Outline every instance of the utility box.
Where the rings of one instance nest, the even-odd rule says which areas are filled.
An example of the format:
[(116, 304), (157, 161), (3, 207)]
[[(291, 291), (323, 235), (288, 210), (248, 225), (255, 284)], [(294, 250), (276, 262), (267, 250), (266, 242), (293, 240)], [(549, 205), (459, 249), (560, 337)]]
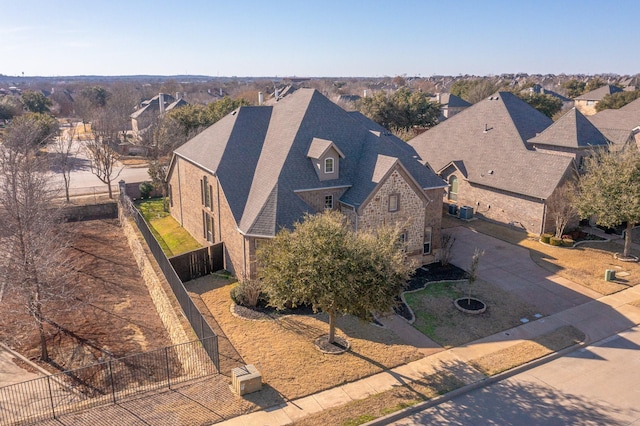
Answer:
[(262, 378), (261, 374), (254, 365), (249, 364), (242, 367), (234, 368), (232, 371), (232, 391), (241, 396), (243, 395), (261, 390), (262, 384)]
[(611, 281), (615, 280), (616, 276), (615, 275), (615, 270), (612, 270), (608, 269), (606, 270), (605, 271), (605, 278), (604, 276), (605, 281)]
[(460, 209), (460, 213), (459, 215), (460, 219), (464, 219), (468, 220), (473, 218), (473, 207), (469, 206), (462, 206)]
[(453, 215), (457, 215), (458, 208), (456, 204), (449, 204), (448, 207), (448, 214)]

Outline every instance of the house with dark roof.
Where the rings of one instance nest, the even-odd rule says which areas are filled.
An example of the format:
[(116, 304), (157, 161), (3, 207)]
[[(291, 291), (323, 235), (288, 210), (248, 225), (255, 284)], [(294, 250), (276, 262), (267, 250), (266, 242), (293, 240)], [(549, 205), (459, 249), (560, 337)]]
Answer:
[(628, 104), (619, 109), (607, 109), (588, 117), (591, 123), (596, 127), (614, 144), (614, 148), (620, 148), (629, 143), (636, 143), (640, 149), (640, 98)]
[(256, 273), (255, 254), (257, 246), (274, 237), (281, 228), (290, 228), (306, 214), (330, 209), (343, 212), (355, 230), (371, 230), (382, 225), (400, 226), (408, 258), (418, 264), (432, 263), (439, 257), (442, 210), (441, 197), (446, 184), (430, 169), (422, 165), (415, 150), (386, 130), (357, 112), (347, 112), (313, 89), (300, 89), (273, 105), (240, 107), (174, 151), (168, 176), (171, 215), (202, 244), (224, 243), (226, 268), (238, 276), (254, 277)]
[(567, 155), (575, 159), (578, 169), (581, 169), (584, 157), (592, 155), (594, 149), (608, 149), (610, 142), (578, 109), (574, 107), (543, 131), (527, 141), (535, 151), (563, 155)]
[(601, 101), (604, 96), (622, 91), (622, 89), (616, 86), (610, 85), (606, 85), (576, 97), (574, 105), (579, 111), (585, 115), (592, 115), (596, 113), (596, 106), (600, 100)]
[(154, 121), (167, 112), (173, 109), (188, 104), (182, 97), (177, 99), (168, 94), (160, 93), (152, 98), (144, 101), (141, 103), (136, 111), (130, 115), (133, 133), (136, 136), (145, 131)]
[[(409, 141), (409, 145), (415, 149), (423, 163), (432, 169), (449, 183), (444, 195), (444, 202), (472, 209), (474, 214), (498, 222), (512, 225), (537, 234), (545, 232), (553, 226), (547, 215), (547, 201), (553, 196), (561, 182), (575, 173), (575, 164), (572, 156), (535, 150), (528, 141), (541, 134), (552, 125), (553, 121), (530, 106), (512, 93), (500, 92), (476, 104)], [(562, 142), (552, 142), (558, 146)]]
[(443, 121), (453, 116), (467, 108), (471, 106), (472, 104), (457, 96), (449, 93), (437, 93), (435, 97), (431, 100), (438, 103), (441, 105), (441, 112), (440, 121)]

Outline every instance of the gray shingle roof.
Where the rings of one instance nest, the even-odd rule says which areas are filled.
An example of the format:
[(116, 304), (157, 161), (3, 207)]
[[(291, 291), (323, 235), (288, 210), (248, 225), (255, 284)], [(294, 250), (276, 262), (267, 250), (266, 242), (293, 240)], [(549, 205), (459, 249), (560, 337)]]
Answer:
[(608, 145), (608, 140), (583, 114), (574, 107), (541, 133), (533, 138), (529, 139), (530, 143), (572, 148), (586, 148), (591, 146), (604, 145)]
[(616, 144), (623, 144), (627, 142), (636, 128), (640, 126), (640, 98), (630, 103), (619, 109), (607, 109), (597, 113), (588, 117), (589, 121), (596, 127), (611, 141)]
[(579, 96), (574, 99), (579, 100), (589, 100), (600, 101), (605, 96), (614, 93), (622, 91), (623, 90), (615, 86), (610, 85), (606, 85), (599, 88), (586, 93)]
[(444, 93), (440, 95), (440, 104), (444, 106), (451, 107), (468, 107), (472, 105), (472, 104), (457, 96), (449, 93)]
[(478, 103), (413, 139), (409, 143), (418, 153), (435, 171), (439, 172), (453, 163), (460, 169), (466, 170), (467, 179), (472, 182), (494, 188), (546, 200), (556, 187), (573, 161), (570, 157), (537, 152), (527, 149), (526, 141), (552, 124), (551, 120), (511, 93), (507, 92), (500, 92)]
[[(288, 227), (312, 209), (293, 191), (326, 187), (349, 186), (341, 201), (354, 205), (364, 201), (376, 184), (374, 172), (386, 156), (400, 162), (423, 188), (444, 187), (444, 182), (429, 169), (420, 164), (415, 150), (360, 114), (347, 112), (313, 89), (300, 89), (272, 106), (241, 107), (189, 141), (175, 151), (175, 155), (184, 158), (217, 175), (239, 228), (243, 233), (270, 236), (274, 235), (280, 227)], [(320, 181), (308, 152), (317, 155), (326, 148), (332, 143), (344, 156), (340, 160), (339, 179)], [(374, 135), (370, 130), (377, 130), (381, 136)]]

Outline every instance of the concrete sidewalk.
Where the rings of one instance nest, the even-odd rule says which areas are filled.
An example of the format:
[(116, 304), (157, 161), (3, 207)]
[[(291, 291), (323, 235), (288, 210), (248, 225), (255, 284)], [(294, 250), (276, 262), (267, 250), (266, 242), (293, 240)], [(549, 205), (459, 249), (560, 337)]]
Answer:
[(583, 331), (588, 336), (584, 344), (593, 343), (630, 328), (640, 323), (640, 308), (628, 303), (640, 301), (640, 288), (631, 288), (610, 296), (606, 296), (555, 314), (548, 316), (470, 343), (463, 346), (441, 351), (400, 367), (371, 376), (367, 378), (289, 402), (280, 406), (234, 418), (218, 424), (227, 426), (234, 425), (287, 425), (311, 414), (367, 397), (416, 380), (446, 369), (459, 378), (468, 386), (481, 385), (488, 378), (470, 366), (470, 361), (542, 335), (565, 325), (571, 325)]
[[(629, 303), (640, 301), (640, 288), (634, 287), (612, 295), (603, 297), (599, 294), (540, 268), (530, 259), (529, 250), (465, 228), (461, 227), (452, 229), (458, 241), (452, 263), (465, 267), (477, 246), (485, 251), (479, 270), (479, 277), (517, 294), (537, 307), (543, 315), (540, 319), (530, 321), (522, 325), (446, 351), (423, 335), (402, 319), (396, 316), (384, 319), (383, 323), (408, 343), (414, 345), (426, 355), (422, 359), (348, 384), (327, 390), (262, 411), (252, 413), (231, 419), (219, 424), (226, 425), (286, 425), (312, 414), (370, 396), (447, 369), (466, 384), (465, 388), (474, 388), (487, 382), (488, 378), (471, 366), (470, 361), (535, 338), (569, 324), (586, 334), (585, 344), (593, 343), (640, 324), (640, 302), (637, 307)], [(535, 366), (544, 360), (540, 360), (530, 364)], [(529, 365), (515, 369), (528, 368)]]

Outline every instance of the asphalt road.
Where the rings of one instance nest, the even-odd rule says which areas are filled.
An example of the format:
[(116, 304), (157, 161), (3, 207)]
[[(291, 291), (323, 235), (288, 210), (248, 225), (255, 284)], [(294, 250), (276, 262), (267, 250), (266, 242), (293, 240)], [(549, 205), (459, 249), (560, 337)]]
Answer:
[(449, 401), (405, 418), (392, 424), (397, 426), (442, 424), (465, 425), (623, 425), (640, 424), (640, 326), (629, 330), (577, 351), (538, 367), (460, 396)]
[[(82, 142), (75, 142), (73, 160), (74, 167), (71, 174), (70, 185), (70, 191), (71, 195), (80, 195), (104, 193), (108, 192), (107, 185), (103, 183), (92, 173), (89, 160), (81, 147)], [(114, 168), (114, 177), (112, 180), (112, 190), (117, 191), (118, 181), (123, 180), (127, 182), (140, 182), (150, 180), (146, 167), (127, 167), (119, 163)], [(64, 194), (63, 174), (54, 168), (51, 171), (53, 186), (61, 189)]]

